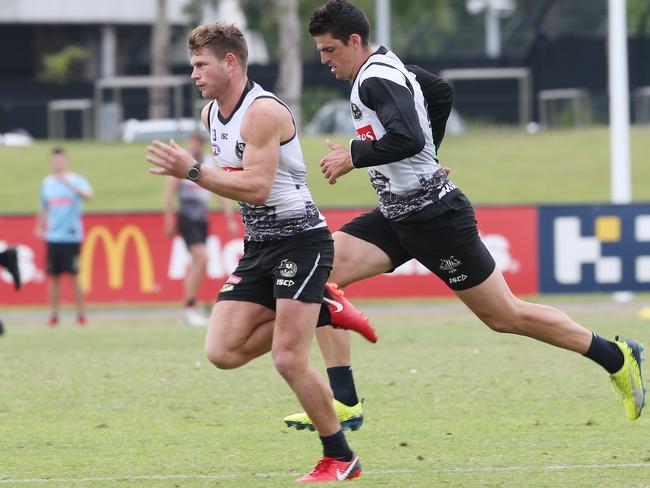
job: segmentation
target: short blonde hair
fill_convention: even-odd
[[[229,53],[233,53],[239,60],[243,66],[247,66],[248,52],[247,43],[240,29],[233,24],[216,21],[198,26],[188,35],[188,45],[189,51],[193,54],[202,48],[207,47],[221,60]]]

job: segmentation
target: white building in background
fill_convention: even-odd
[[[103,24],[111,25],[120,24],[151,24],[155,18],[156,10],[156,0],[113,0],[107,1],[71,0],[2,0],[0,4],[0,23],[25,24]],[[188,17],[182,12],[187,0],[168,0],[168,17],[171,25],[185,25],[188,21]]]
[[[21,26],[35,25],[42,26],[68,26],[72,29],[92,26],[98,29],[97,42],[84,46],[93,50],[93,54],[100,59],[96,70],[99,77],[109,77],[118,74],[116,58],[119,52],[120,37],[117,32],[118,28],[128,26],[151,26],[155,21],[157,4],[156,0],[109,0],[105,1],[89,0],[1,0],[0,5],[0,30],[2,25]],[[246,18],[237,0],[220,0],[217,9],[205,7],[204,20],[224,20],[236,23],[245,33],[249,42],[249,63],[266,64],[269,60],[268,51],[260,33],[246,30]],[[191,19],[183,10],[189,0],[167,0],[167,18],[171,28],[183,28],[189,25]],[[172,63],[187,61],[185,38],[177,36],[170,52]]]

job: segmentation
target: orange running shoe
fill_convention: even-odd
[[[369,320],[363,313],[356,309],[352,303],[344,297],[344,292],[334,283],[327,283],[325,287],[330,296],[324,296],[323,299],[331,315],[331,323],[332,327],[342,329],[351,330],[360,334],[369,341],[373,343],[377,343],[377,333],[370,323]]]

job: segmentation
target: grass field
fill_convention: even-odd
[[[235,371],[218,371],[203,360],[203,331],[178,326],[177,309],[135,309],[91,311],[89,328],[79,330],[68,323],[53,331],[42,326],[46,313],[39,309],[2,310],[8,333],[0,337],[0,486],[265,487],[294,487],[293,480],[311,469],[321,453],[316,434],[286,430],[281,419],[299,407],[267,356]],[[649,417],[630,424],[610,391],[606,373],[590,361],[530,340],[491,333],[460,306],[444,301],[369,303],[363,305],[380,332],[380,342],[373,346],[355,337],[353,347],[356,382],[365,403],[367,420],[363,428],[347,437],[364,465],[363,477],[352,485],[362,487],[650,487]],[[456,183],[478,204],[609,201],[609,133],[604,127],[578,131],[553,131],[530,136],[515,130],[478,131],[446,140],[441,154]],[[97,194],[87,211],[160,209],[162,181],[147,174],[144,145],[66,143],[74,170],[88,176]],[[47,156],[52,143],[39,142],[30,148],[0,148],[1,213],[37,211],[39,182],[49,171]],[[640,296],[635,305],[614,305],[602,297],[584,297],[585,306],[571,304],[575,297],[560,300],[574,318],[610,338],[618,333],[650,343],[649,321],[638,318],[639,306],[650,306],[650,296]],[[316,162],[326,153],[322,138],[303,140],[311,188],[320,207],[375,205],[376,198],[363,171],[353,172],[331,188],[320,176]],[[650,202],[650,128],[632,131],[634,200]],[[314,348],[313,360],[322,367],[320,355]]]
[[[446,138],[441,151],[441,161],[452,168],[452,180],[463,189],[473,202],[480,204],[581,202],[606,202],[610,200],[609,133],[606,127],[581,130],[552,131],[529,135],[516,129],[470,130],[466,135]],[[161,208],[162,180],[148,174],[148,165],[144,160],[146,144],[101,144],[65,141],[71,160],[71,169],[87,176],[95,190],[95,198],[86,206],[87,210],[148,210]],[[38,190],[41,179],[49,172],[48,152],[54,143],[40,142],[28,148],[0,147],[0,166],[3,172],[3,184],[0,188],[1,212],[35,212],[38,206]],[[369,183],[365,170],[354,171],[330,187],[320,174],[317,162],[327,153],[323,138],[302,138],[308,168],[309,184],[317,204],[322,207],[349,206],[371,206],[376,204],[376,196]],[[632,132],[633,198],[638,201],[650,201],[650,128],[634,128]]]
[[[54,331],[33,325],[43,319],[35,312],[26,312],[0,341],[0,486],[292,487],[294,479],[310,469],[321,453],[316,434],[286,430],[280,419],[298,408],[293,396],[274,370],[269,357],[262,358],[237,371],[218,371],[202,359],[203,330],[178,327],[174,312],[135,316],[118,312],[96,313],[91,326],[82,330],[66,324]],[[360,487],[522,487],[650,487],[649,417],[630,423],[611,393],[606,373],[586,359],[519,337],[493,334],[462,308],[445,301],[423,303],[391,304],[365,303],[364,308],[373,318],[381,337],[375,346],[354,337],[354,360],[357,385],[365,400],[367,420],[362,429],[347,436],[362,460],[365,474],[352,485]],[[610,337],[619,332],[648,341],[648,322],[638,318],[638,307],[591,302],[586,308],[563,304],[576,319]],[[321,365],[320,355],[314,350],[314,360]]]

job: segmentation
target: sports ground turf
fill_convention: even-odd
[[[202,352],[204,331],[179,326],[176,308],[157,309],[93,310],[89,328],[78,329],[68,323],[56,330],[45,329],[43,309],[2,310],[8,332],[0,338],[0,486],[286,487],[311,468],[322,453],[314,433],[287,430],[281,419],[299,407],[267,356],[235,371],[219,371],[204,362]],[[650,487],[649,412],[631,424],[611,392],[606,373],[586,359],[520,337],[492,334],[464,309],[447,301],[363,303],[380,332],[380,342],[373,346],[355,337],[353,347],[356,382],[365,401],[366,423],[360,431],[348,434],[350,442],[361,458],[365,472],[352,486],[407,488],[445,486]],[[609,199],[609,134],[605,128],[528,135],[517,131],[481,131],[444,141],[442,160],[452,168],[452,178],[477,204],[603,202]],[[96,194],[89,211],[160,209],[162,181],[147,174],[144,145],[67,143],[73,169],[89,177]],[[41,142],[29,148],[0,148],[2,212],[36,212],[38,183],[48,172],[47,153],[52,144]],[[613,305],[609,297],[579,297],[584,306],[571,305],[576,298],[562,299],[560,305],[579,321],[609,337],[619,333],[650,345],[650,320],[639,318],[639,308],[650,306],[649,296],[642,296],[630,305]],[[304,140],[314,198],[322,206],[371,206],[376,199],[363,171],[355,172],[331,187],[319,176],[317,162],[325,153],[322,139]],[[650,201],[650,129],[635,128],[632,133],[633,193],[635,201]],[[322,367],[320,356],[314,348],[314,360]]]
[[[291,393],[276,373],[268,356],[235,371],[218,371],[201,358],[204,331],[178,326],[176,309],[156,310],[94,311],[89,328],[79,329],[66,322],[57,330],[45,329],[41,311],[10,311],[6,318],[14,324],[0,340],[0,486],[286,487],[311,468],[321,453],[316,434],[285,429],[281,418],[299,408]],[[353,341],[355,373],[360,393],[365,396],[366,424],[347,438],[363,460],[364,474],[352,486],[421,487],[449,486],[650,487],[649,416],[630,423],[611,392],[606,373],[586,359],[523,338],[492,333],[454,301],[363,303],[381,334],[376,346],[355,337]],[[629,305],[608,304],[605,297],[576,306],[565,300],[559,304],[580,321],[610,337],[619,332],[650,343],[649,321],[638,318],[639,307],[650,302],[646,296]],[[314,360],[322,366],[320,355],[314,349]]]

